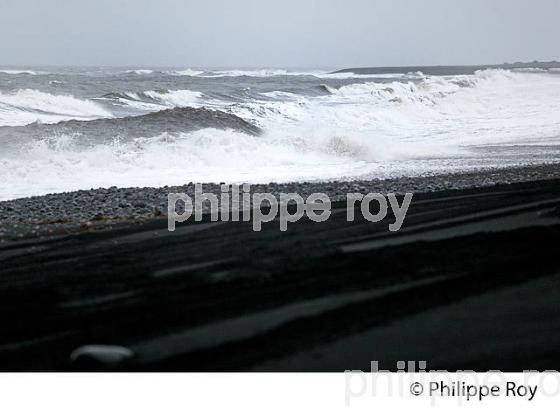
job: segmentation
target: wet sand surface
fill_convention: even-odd
[[[319,371],[327,367],[334,369],[367,369],[370,361],[379,361],[378,369],[396,371],[398,361],[415,361],[417,370],[419,360],[426,360],[428,368],[436,370],[448,370],[492,369],[507,371],[557,369],[559,356],[556,347],[560,342],[560,325],[557,320],[560,314],[560,273],[506,287],[502,290],[489,291],[451,304],[437,307],[395,320],[370,330],[343,338],[332,343],[294,354],[284,358],[255,366],[252,371],[290,371],[295,368],[301,371]]]

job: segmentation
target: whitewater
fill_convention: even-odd
[[[368,74],[334,73],[328,70],[299,70],[269,69],[247,70],[173,68],[159,69],[142,67],[122,69],[70,68],[21,68],[0,69],[0,200],[99,187],[131,187],[177,185],[192,182],[241,183],[345,180],[427,175],[546,163],[560,162],[560,72],[556,70],[520,70],[486,69],[458,75],[424,74],[420,68],[409,72]]]

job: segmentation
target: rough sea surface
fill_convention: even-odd
[[[378,178],[414,177],[560,162],[560,70],[551,67],[495,68],[431,68],[358,70],[335,73],[328,70],[133,68],[94,68],[12,67],[0,69],[0,201],[30,196],[92,188],[158,187],[197,182],[255,183],[348,180],[370,180]]]

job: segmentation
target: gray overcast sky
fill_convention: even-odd
[[[490,63],[524,60],[560,60],[560,0],[284,0],[280,1],[248,0],[0,0],[0,65],[108,65],[205,67],[218,66],[256,67],[326,67]]]

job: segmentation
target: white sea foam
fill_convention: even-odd
[[[165,74],[179,76],[198,76],[204,73],[204,71],[189,69],[183,69],[185,70],[180,70],[166,71]]]
[[[396,73],[389,73],[367,74],[362,74],[350,72],[337,73],[327,72],[313,72],[309,74],[319,78],[332,79],[401,79],[399,80],[408,79],[419,79],[425,77],[422,72]]]
[[[546,73],[548,70],[544,68],[532,67],[526,67],[522,68],[516,68],[512,69],[512,71],[517,72],[538,73]]]
[[[134,70],[130,70],[126,71],[126,73],[133,74],[141,75],[145,75],[152,74],[153,72],[153,70],[147,69],[136,69]]]
[[[0,69],[0,73],[2,74],[17,75],[25,74],[30,75],[38,75],[39,73],[35,71],[29,70],[20,70],[4,69]]]
[[[111,113],[93,101],[83,100],[67,95],[55,95],[30,89],[25,89],[6,93],[0,93],[0,125],[16,126],[29,124],[38,121],[46,123],[55,123],[63,120],[74,119],[86,120],[104,117],[112,117]]]
[[[297,94],[283,91],[270,91],[272,92],[268,92],[262,93],[263,96],[274,99],[287,100],[301,100],[305,98]]]
[[[161,91],[149,90],[142,92],[126,92],[121,94],[117,97],[113,96],[98,98],[101,100],[116,100],[120,104],[129,106],[139,110],[150,111],[158,111],[170,108],[181,107],[197,107],[201,105],[200,99],[203,97],[203,93],[187,90],[175,90]]]
[[[257,69],[253,70],[222,70],[212,71],[205,74],[205,76],[220,77],[238,77],[242,76],[257,77],[270,77],[275,76],[298,75],[304,75],[308,73],[300,72],[293,72],[288,70],[282,69]]]
[[[272,135],[297,136],[309,146],[312,139],[323,141],[318,146],[337,146],[333,153],[351,153],[355,159],[370,161],[374,170],[380,153],[389,154],[394,160],[415,157],[450,158],[467,155],[473,148],[490,145],[512,146],[527,145],[555,145],[560,143],[560,78],[551,75],[516,73],[499,70],[480,71],[471,76],[428,77],[418,82],[365,83],[353,84],[331,90],[331,96],[308,98],[279,93],[266,94],[280,100],[239,104],[230,109],[233,113],[256,123]],[[525,155],[520,147],[518,160]],[[501,165],[499,160],[494,159],[494,165]],[[525,159],[530,159],[528,152]]]
[[[330,89],[330,95],[307,97],[279,91],[266,93],[266,99],[233,104],[214,101],[215,107],[235,114],[260,126],[265,132],[257,137],[229,130],[204,129],[196,132],[176,135],[163,134],[148,138],[82,147],[70,136],[62,135],[25,144],[20,153],[0,156],[0,199],[99,186],[161,186],[195,181],[208,182],[253,182],[320,180],[367,177],[386,177],[455,171],[543,162],[547,160],[548,151],[560,145],[560,76],[540,73],[515,73],[499,70],[486,70],[472,75],[440,77],[419,77],[414,81],[375,82],[367,80]],[[207,103],[200,94],[182,91],[163,93],[154,91],[129,95],[131,100],[149,99],[157,107]]]
[[[350,176],[372,171],[368,160],[376,158],[387,166],[392,158],[403,154],[393,147],[376,149],[359,135],[342,137],[335,133],[323,135],[319,132],[307,139],[300,136],[271,135],[261,138],[229,130],[204,129],[196,132],[174,136],[165,134],[152,138],[141,138],[125,143],[116,140],[111,144],[96,145],[85,148],[75,142],[73,136],[63,135],[26,144],[19,155],[0,159],[0,200],[30,195],[106,186],[159,186],[173,184],[182,184],[189,181],[214,182],[252,182],[339,178],[343,172]]]
[[[282,76],[313,76],[318,78],[333,79],[346,79],[383,78],[416,78],[423,73],[366,74],[362,74],[350,72],[338,73],[333,73],[332,71],[318,70],[297,70],[275,69],[253,69],[241,70],[237,69],[229,70],[198,70],[189,68],[181,70],[172,70],[164,71],[164,74],[176,76],[185,76],[211,78],[230,77],[255,77],[260,78]]]
[[[152,91],[148,91],[144,92],[144,94],[155,101],[167,106],[172,107],[179,107],[196,106],[200,101],[201,96],[202,98],[202,93],[194,91],[186,90],[170,90],[166,92]]]
[[[238,77],[242,76],[255,77],[295,76],[313,76],[318,78],[333,79],[353,79],[382,78],[393,78],[397,79],[402,78],[416,78],[419,76],[423,76],[422,73],[405,73],[383,74],[362,74],[350,72],[338,73],[333,73],[332,71],[316,70],[308,70],[310,71],[300,70],[272,69],[261,69],[257,70],[224,70],[205,72],[198,75],[202,76],[215,77]]]
[[[318,78],[333,79],[357,79],[378,78],[382,79],[391,78],[399,79],[404,78],[415,78],[422,77],[423,73],[418,73],[362,74],[350,72],[339,73],[335,73],[331,71],[317,70],[307,70],[265,69],[239,70],[226,70],[198,71],[187,69],[189,70],[168,72],[175,75],[183,75],[205,77],[241,77],[243,76],[260,78],[282,76],[313,76]]]
[[[299,70],[273,69],[249,69],[245,70],[214,70],[201,72],[195,75],[206,77],[243,77],[241,76],[263,78],[267,77],[286,76],[313,76],[321,78],[338,78],[342,79],[347,78],[373,77],[375,76],[368,75],[364,76],[352,73],[343,73],[333,74],[330,72],[319,70],[309,70],[311,71]]]

